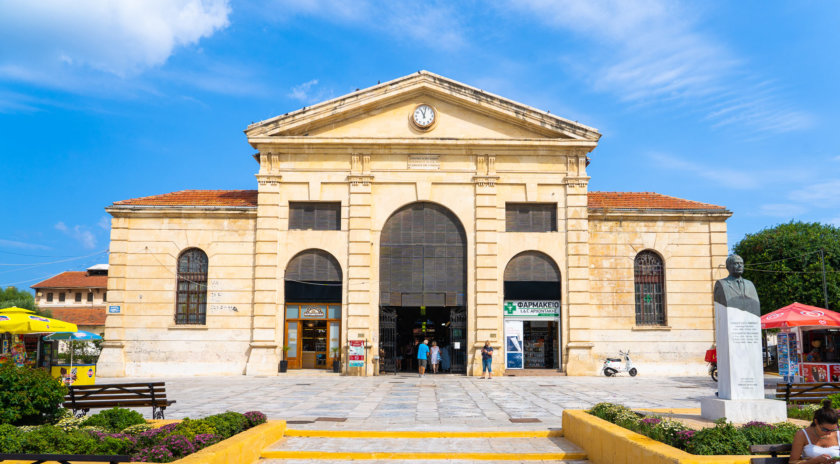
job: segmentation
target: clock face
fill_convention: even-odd
[[[412,120],[418,127],[423,128],[428,128],[434,123],[435,119],[435,110],[427,104],[422,104],[417,106],[413,113]]]

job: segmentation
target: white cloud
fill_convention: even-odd
[[[107,216],[102,216],[98,222],[97,221],[97,226],[106,231],[110,230],[110,228],[111,222],[109,217]]]
[[[840,204],[840,179],[822,182],[812,183],[792,191],[789,195],[789,199],[808,204],[813,206],[826,207],[834,206]]]
[[[808,211],[806,210],[808,209],[801,205],[789,203],[775,203],[773,204],[765,204],[760,206],[760,211],[762,215],[792,219]]]
[[[97,239],[88,226],[76,225],[72,227],[69,227],[61,221],[55,224],[54,228],[77,241],[86,249],[92,249],[96,247]]]
[[[758,132],[787,132],[808,127],[812,122],[812,116],[784,103],[783,89],[769,84],[747,71],[748,64],[714,37],[702,32],[697,20],[704,15],[699,5],[662,0],[643,0],[630,2],[623,0],[578,0],[559,2],[551,0],[518,0],[509,2],[508,8],[513,11],[523,11],[545,24],[574,33],[589,42],[594,47],[583,47],[571,62],[579,64],[583,77],[590,81],[595,89],[612,93],[629,103],[639,104],[667,101],[688,106],[701,112],[717,127],[736,125]]]
[[[230,9],[226,0],[78,0],[70,2],[62,0],[30,0],[0,2],[0,42],[7,45],[0,48],[0,78],[23,81],[62,87],[75,77],[73,73],[93,70],[122,77],[130,76],[165,63],[178,47],[189,46],[227,26]]]
[[[297,86],[293,87],[288,95],[291,98],[306,103],[310,102],[313,98],[313,96],[310,92],[313,87],[317,85],[319,81],[316,78],[307,82],[305,82]]]
[[[734,189],[754,189],[760,186],[757,176],[755,171],[747,171],[716,166],[708,166],[661,153],[652,153],[648,155],[656,162],[656,168],[668,170],[684,171],[726,187]]]
[[[283,16],[275,16],[276,20],[286,20],[295,15],[315,16],[331,22],[361,26],[385,33],[394,38],[414,40],[425,46],[449,50],[458,49],[467,44],[459,10],[456,3],[434,0],[422,2],[415,2],[359,0],[350,1],[334,0],[275,0],[272,7],[262,9],[282,12]]]
[[[50,247],[42,245],[12,240],[0,239],[0,247],[5,247],[25,249],[50,250]]]

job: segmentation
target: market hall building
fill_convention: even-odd
[[[494,372],[548,368],[572,375],[596,375],[604,358],[629,349],[642,373],[704,373],[703,353],[714,341],[712,289],[727,255],[726,219],[732,214],[723,207],[651,193],[590,192],[587,167],[601,135],[594,129],[431,73],[423,71],[249,126],[245,132],[259,166],[255,190],[182,191],[115,202],[106,209],[112,217],[105,344],[97,367],[101,376],[275,375],[283,358],[291,369],[329,369],[337,359],[343,372],[359,375],[414,369],[413,343],[425,337],[438,343],[450,372],[480,375],[480,347],[488,340],[495,349]]]

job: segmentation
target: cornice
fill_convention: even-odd
[[[287,133],[361,113],[386,101],[409,96],[414,93],[429,92],[439,95],[444,98],[450,98],[486,114],[493,114],[510,120],[515,124],[526,124],[559,136],[596,141],[602,136],[596,129],[502,97],[427,71],[420,72],[402,77],[289,113],[249,125],[245,132],[249,137],[277,134],[281,132]]]
[[[725,220],[732,216],[733,212],[723,209],[718,210],[700,209],[655,209],[633,208],[588,208],[588,214],[590,219],[616,220],[627,218],[657,219],[670,218],[712,218]]]
[[[114,217],[164,217],[169,216],[176,217],[193,216],[206,218],[240,216],[256,217],[257,213],[257,206],[181,206],[169,205],[165,206],[151,205],[121,205],[106,207],[104,210]]]
[[[258,136],[249,138],[249,143],[258,150],[289,154],[307,154],[307,149],[321,153],[336,153],[355,154],[362,150],[371,153],[421,153],[431,151],[437,153],[479,154],[491,149],[512,152],[524,152],[535,155],[551,155],[566,154],[570,149],[576,154],[590,153],[597,145],[595,141],[560,139],[463,139],[441,138],[388,138],[320,137],[294,136],[286,137]]]

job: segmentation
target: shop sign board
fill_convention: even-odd
[[[523,369],[523,321],[505,321],[504,325],[505,329],[505,365],[507,369]]]
[[[322,305],[301,305],[301,318],[316,319],[322,319],[326,317],[326,306]]]
[[[348,355],[349,367],[363,367],[365,363],[365,355],[364,340],[349,340]]]
[[[504,303],[504,317],[519,317],[524,316],[535,317],[559,317],[561,308],[561,304],[559,300],[509,300]]]

